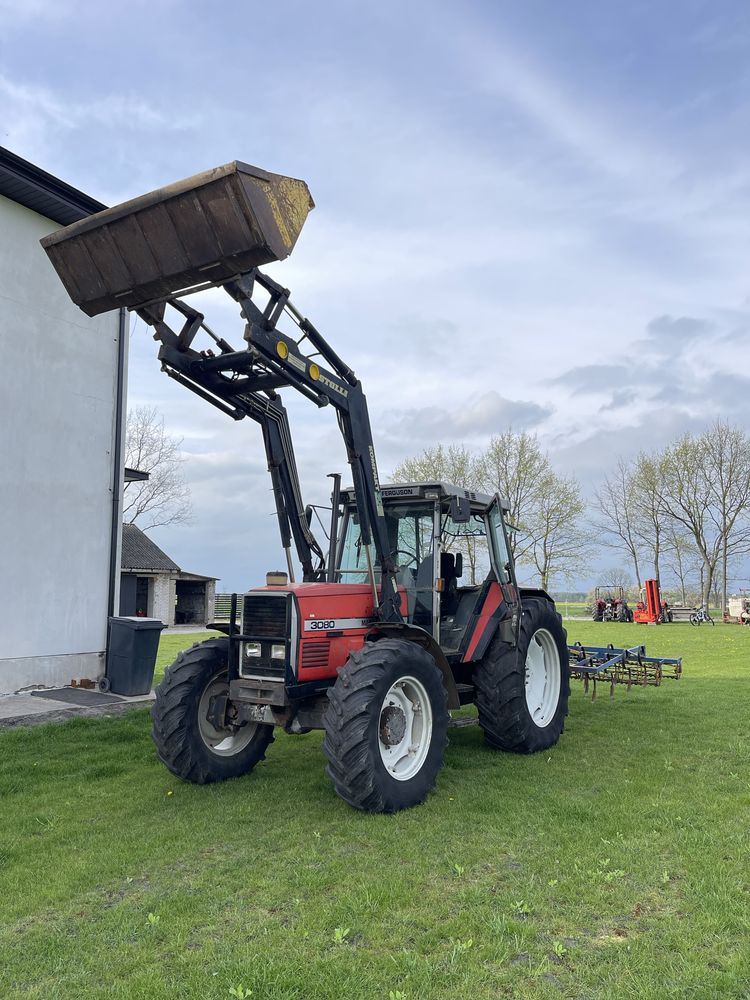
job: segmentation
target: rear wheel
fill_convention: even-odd
[[[476,703],[478,708],[480,726],[489,745],[497,749],[522,753],[531,753],[546,749],[555,744],[563,731],[569,696],[569,662],[566,633],[560,616],[549,601],[535,599],[523,602],[518,644],[516,649],[496,637],[484,659],[475,670]]]
[[[325,735],[323,749],[328,761],[327,772],[338,795],[354,808],[372,812],[393,812],[422,803],[432,788],[442,764],[447,738],[448,715],[446,693],[441,675],[429,653],[414,643],[398,639],[382,639],[352,653],[328,694],[329,702],[324,719]]]
[[[182,652],[167,670],[164,679],[156,690],[156,700],[152,708],[152,735],[160,758],[172,773],[185,780],[200,784],[223,780],[247,774],[264,757],[266,748],[274,738],[272,726],[257,723],[231,724],[231,707],[226,725],[216,724],[211,715],[217,700],[228,695],[228,639],[211,639]]]

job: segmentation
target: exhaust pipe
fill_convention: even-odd
[[[133,309],[204,284],[219,283],[262,265],[288,257],[314,204],[305,181],[271,173],[236,160],[95,214],[43,238],[40,242],[74,303],[90,316],[125,307]]]

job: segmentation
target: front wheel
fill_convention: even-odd
[[[419,804],[424,800],[436,781],[447,742],[448,711],[446,693],[441,674],[429,653],[414,643],[398,639],[381,639],[352,653],[328,694],[329,703],[324,718],[325,735],[323,749],[328,761],[327,772],[338,795],[354,808],[371,812],[393,812]]]
[[[541,751],[557,743],[563,731],[569,696],[569,659],[566,634],[561,618],[550,601],[531,599],[522,603],[522,614],[517,647],[513,647],[496,637],[484,658],[475,671],[476,700],[480,724],[487,743],[495,749],[524,753]]]
[[[228,639],[210,639],[179,654],[156,690],[156,699],[151,712],[153,724],[152,734],[160,759],[173,774],[187,781],[203,784],[240,776],[249,772],[264,758],[265,750],[273,739],[273,726],[255,723],[235,725],[231,721],[231,708],[225,725],[216,726],[212,712],[217,700],[228,695]]]

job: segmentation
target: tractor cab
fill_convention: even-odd
[[[402,605],[407,623],[422,628],[436,640],[447,655],[460,653],[469,626],[492,581],[515,586],[501,499],[440,482],[384,485],[381,490],[391,556],[397,568],[396,579],[398,589],[406,595]],[[361,538],[358,514],[353,490],[342,490],[343,520],[337,554],[335,580],[340,583],[366,583],[370,581],[369,566],[373,566],[376,586],[379,582],[379,564],[373,548],[367,552]]]

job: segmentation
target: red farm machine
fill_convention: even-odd
[[[601,586],[596,588],[591,610],[592,620],[602,622],[633,622],[633,612],[628,605],[623,586]]]
[[[158,687],[152,717],[157,752],[170,771],[189,782],[206,783],[246,774],[263,758],[277,728],[298,734],[322,728],[328,773],[338,794],[356,809],[390,812],[420,803],[432,788],[443,760],[451,712],[473,702],[487,743],[495,749],[523,753],[545,750],[559,740],[567,712],[570,676],[626,683],[658,683],[663,676],[679,676],[680,661],[646,657],[644,648],[568,647],[561,618],[547,592],[518,586],[509,548],[503,499],[439,482],[380,485],[366,399],[359,379],[313,324],[291,303],[289,291],[258,269],[290,254],[313,203],[305,183],[234,162],[100,213],[44,238],[42,243],[73,301],[90,316],[114,309],[132,309],[153,329],[162,369],[172,379],[233,420],[248,418],[260,424],[287,571],[242,595],[233,595],[230,621],[213,626],[222,634],[179,654]],[[344,489],[334,473],[328,546],[318,543],[303,499],[282,392],[292,389],[317,406],[333,408],[346,448],[353,486]],[[244,344],[238,349],[212,330],[187,297],[207,289],[223,289],[242,316]],[[482,540],[488,551],[487,575],[478,583],[464,584],[461,543]]]
[[[654,624],[671,623],[673,619],[672,612],[667,601],[662,598],[658,579],[649,579],[644,582],[644,593],[641,599],[637,603],[634,613],[634,622],[639,623]]]

